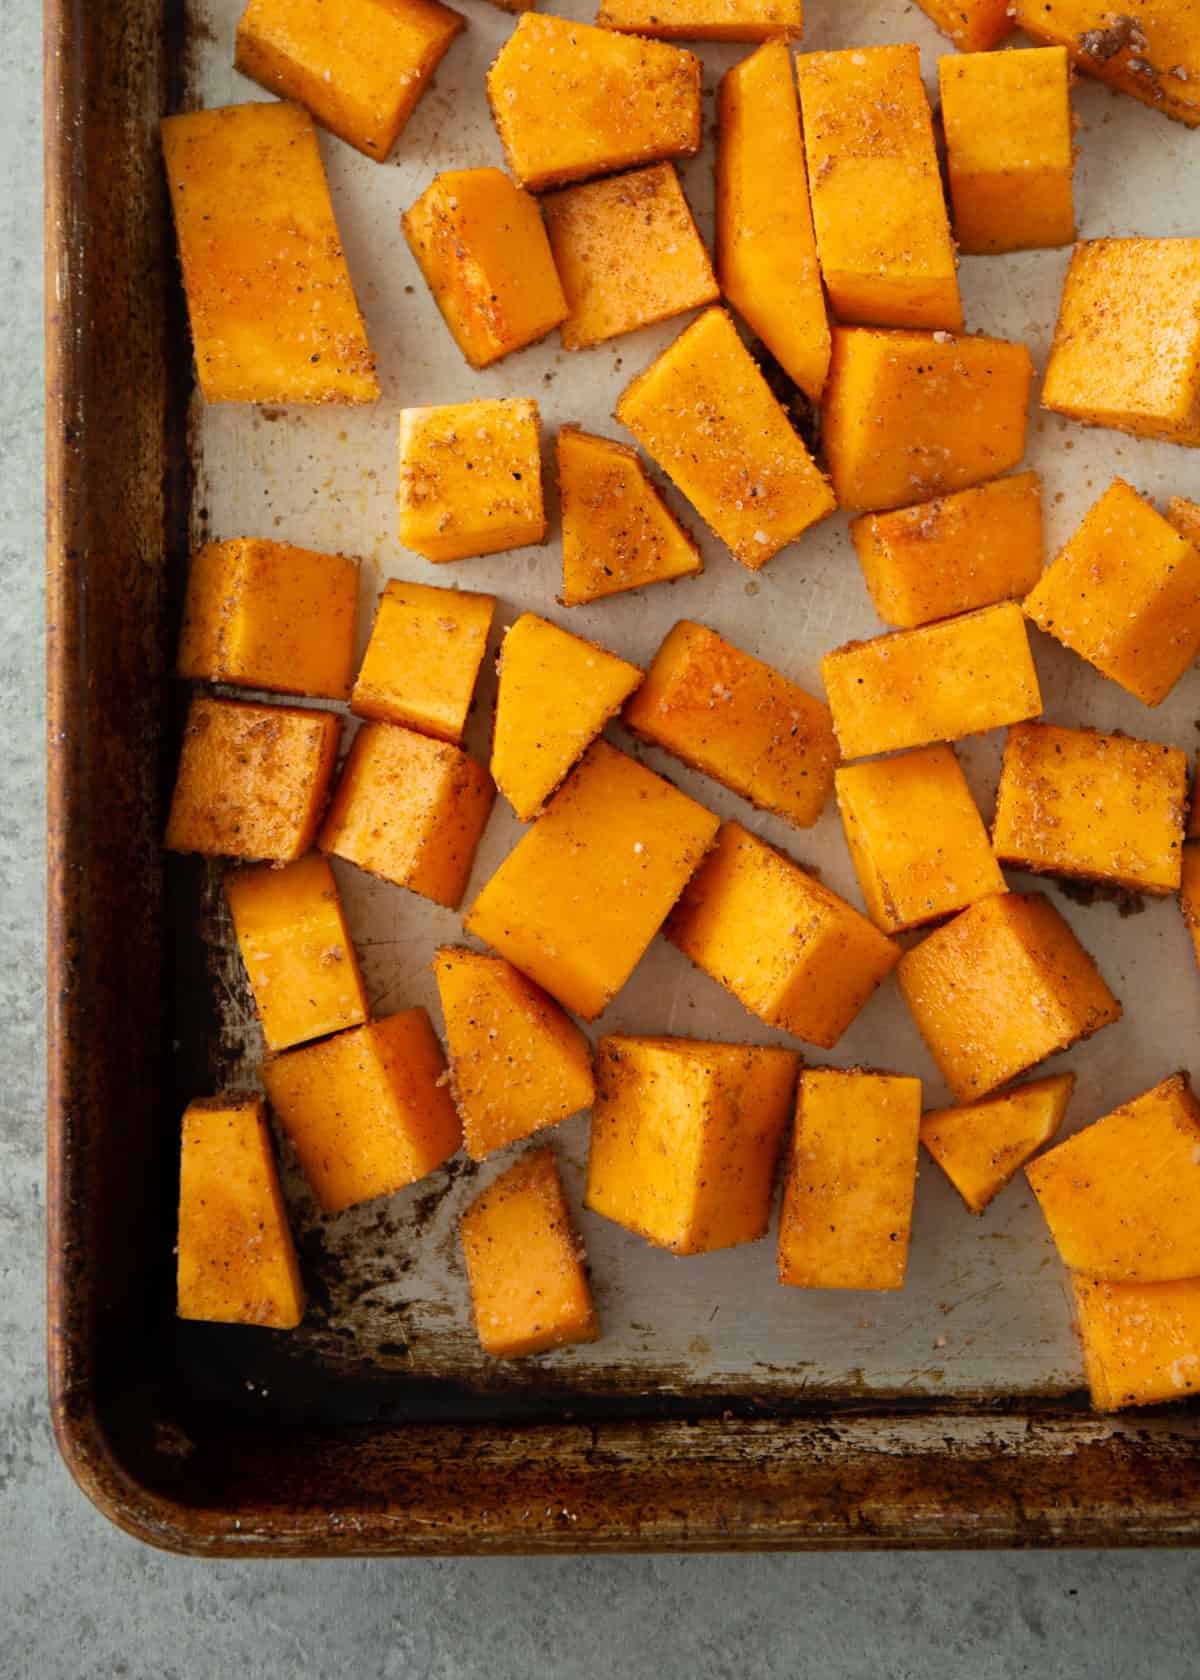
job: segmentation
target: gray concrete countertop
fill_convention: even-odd
[[[813,1675],[834,1680],[1006,1680],[1018,1676],[1179,1680],[1197,1674],[1197,1560],[1191,1553],[798,1556],[290,1564],[189,1562],[156,1554],[112,1530],[73,1487],[52,1444],[43,1392],[43,948],[40,21],[36,0],[1,0],[0,109],[0,337],[5,353],[0,442],[0,932],[0,1484],[0,1680],[89,1676],[163,1680],[339,1674],[455,1680],[551,1675],[567,1680],[610,1672],[696,1680]]]

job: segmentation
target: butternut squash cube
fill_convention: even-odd
[[[467,930],[499,952],[572,1011],[588,1021],[599,1015],[623,986],[714,838],[719,819],[628,756],[598,739],[541,816],[483,888],[464,921]]]
[[[1200,446],[1200,238],[1090,240],[1076,245],[1066,277],[1042,392],[1042,406],[1081,422],[1191,446]]]
[[[191,560],[177,666],[179,676],[285,693],[343,700],[349,697],[353,670],[359,562],[267,540],[240,539],[203,545]]]
[[[1070,55],[1075,68],[1192,127],[1200,123],[1200,38],[1197,34],[1193,0],[1154,0],[1152,5],[1139,5],[1134,12],[1114,11],[1102,0],[1010,0],[1015,23],[1037,42],[1063,45]]]
[[[832,787],[837,751],[828,707],[768,665],[737,648],[706,626],[685,620],[676,624],[662,643],[643,684],[625,708],[624,723],[639,738],[664,749],[757,805],[802,828],[817,822]]]
[[[451,333],[470,366],[479,369],[541,339],[566,317],[567,305],[537,201],[499,169],[484,167],[440,173],[401,219],[404,235]]]
[[[962,910],[979,899],[1008,890],[993,853],[984,824],[952,747],[935,745],[883,759],[843,767],[836,772],[837,798],[847,844],[871,920],[886,934],[907,931]]]
[[[1176,1073],[1140,1096],[1120,1106],[1025,1168],[1064,1263],[1075,1271],[1116,1282],[1158,1283],[1200,1276],[1200,1104],[1191,1090],[1186,1073]]]
[[[746,1009],[767,1023],[823,1048],[832,1048],[900,958],[900,949],[861,914],[784,854],[732,821],[723,826],[716,846],[688,885],[667,924],[667,937],[703,971],[728,989]]]
[[[1067,245],[1075,238],[1072,182],[1073,152],[1068,60],[1064,47],[1046,47],[993,53],[986,51],[939,58],[938,71],[955,237],[960,250],[974,255]]]
[[[168,850],[284,863],[299,857],[311,847],[324,809],[337,755],[342,720],[330,712],[196,697],[189,709],[164,843]]]
[[[615,413],[743,565],[757,571],[777,552],[836,507],[833,493],[740,338],[727,311],[714,307],[695,320],[620,396]]]
[[[1150,707],[1160,704],[1200,651],[1200,549],[1183,537],[1126,483],[1118,478],[1092,508],[1025,601],[1025,611],[1034,623]]]
[[[223,887],[268,1050],[276,1051],[362,1023],[368,1016],[367,1000],[332,869],[326,859],[314,851],[283,867],[262,865],[227,872]]]
[[[1200,847],[1189,845],[1184,849],[1181,873],[1180,903],[1185,922],[1191,936],[1198,966],[1200,963]]]
[[[919,49],[905,44],[801,54],[796,64],[812,212],[821,271],[834,315],[842,322],[959,331],[963,325],[955,252],[946,212],[929,105],[921,77]]]
[[[1036,716],[1043,707],[1021,608],[1014,603],[1005,603],[906,631],[895,631],[868,641],[848,643],[822,658],[822,672],[842,755],[849,759],[942,741],[952,741]]]
[[[840,507],[864,511],[895,508],[940,496],[998,476],[1018,464],[1023,456],[1032,364],[1027,346],[993,338],[835,328],[821,432],[827,464]]]
[[[444,54],[466,20],[436,0],[344,0],[333,13],[324,0],[250,0],[237,26],[235,67],[279,97],[305,105],[321,125],[369,157],[382,161],[390,152]]]
[[[487,89],[493,116],[512,171],[523,185],[535,191],[645,163],[697,153],[701,142],[701,65],[694,53],[663,43],[633,38],[555,16],[525,12],[488,72]]]
[[[704,566],[698,547],[671,513],[636,452],[626,446],[568,425],[560,429],[556,444],[561,511],[563,562],[563,605],[570,607],[642,586],[700,572]]]
[[[1200,1388],[1200,1278],[1163,1283],[1113,1283],[1074,1273],[1072,1280],[1077,1325],[1083,1346],[1085,1368],[1094,1409],[1104,1412],[1183,1399]]]
[[[541,474],[538,406],[533,399],[481,399],[463,404],[402,410],[399,437],[399,532],[401,543],[432,562],[445,562],[543,543],[546,533]]]
[[[302,1321],[305,1305],[304,1291],[278,1178],[264,1103],[260,1097],[231,1095],[192,1101],[183,1115],[177,1241],[177,1313],[183,1319],[292,1329]]]
[[[921,1121],[920,1139],[974,1215],[979,1215],[1031,1157],[1057,1134],[1074,1087],[1074,1075],[1068,1072],[1038,1079],[975,1103],[926,1112]]]
[[[1165,895],[1179,890],[1189,767],[1184,752],[1164,745],[1096,731],[1027,723],[1010,728],[1004,755],[993,829],[994,852],[1001,862],[1024,870],[1110,884],[1135,892]]]
[[[493,596],[391,580],[385,587],[351,699],[352,710],[361,716],[402,724],[453,744],[460,745],[484,656],[495,607]]]
[[[523,822],[541,813],[546,801],[644,677],[641,669],[594,643],[571,634],[533,613],[523,613],[506,632],[500,651],[491,772],[499,789]]]
[[[1011,0],[917,0],[917,4],[941,32],[950,39],[962,53],[981,53],[998,46],[1015,28]]]
[[[268,1097],[324,1213],[333,1215],[357,1203],[390,1194],[427,1176],[456,1152],[462,1141],[461,1127],[449,1090],[444,1057],[424,1009],[412,1008],[268,1059],[260,1069]]]
[[[594,1094],[591,1047],[586,1037],[548,995],[504,959],[448,945],[436,951],[433,966],[444,1014],[454,1097],[462,1120],[467,1153],[476,1160],[591,1106]]]
[[[825,1068],[802,1071],[786,1177],[778,1246],[779,1283],[795,1287],[892,1290],[904,1287],[915,1189],[922,1086],[915,1077]]]
[[[601,0],[595,21],[604,27],[654,38],[742,42],[779,38],[798,41],[802,35],[803,15],[802,0],[664,0]]]
[[[798,387],[815,403],[821,400],[829,365],[831,342],[809,198],[804,147],[791,55],[782,41],[771,41],[728,71],[720,83],[716,219],[717,268],[723,293]]]
[[[386,722],[368,722],[357,730],[320,834],[320,849],[448,908],[457,908],[464,895],[478,844],[489,816],[494,796],[493,781],[483,766],[457,747]]]
[[[1041,576],[1043,551],[1040,475],[1028,472],[996,480],[915,506],[861,516],[850,523],[850,532],[875,609],[884,622],[908,629],[1029,593]]]
[[[775,1165],[795,1085],[799,1056],[789,1049],[668,1038],[602,1037],[597,1048],[597,1099],[592,1121],[586,1206],[657,1245],[682,1255],[710,1252],[763,1237],[768,1227]]]
[[[204,400],[270,403],[363,403],[378,399],[379,386],[337,228],[312,118],[296,104],[253,103],[182,114],[162,120],[162,140],[194,347],[197,376]]]
[[[701,240],[673,164],[664,162],[614,177],[569,187],[548,195],[543,201],[550,244],[567,302],[567,313],[559,331],[564,349],[580,350],[716,300],[720,295],[707,250]]]
[[[900,988],[923,1038],[954,1096],[963,1104],[984,1095],[1024,1073],[1039,1062],[1121,1018],[1121,1006],[1063,917],[1042,894],[1006,894],[980,900],[904,954],[896,971]]]
[[[582,1244],[574,1229],[553,1154],[547,1147],[529,1152],[474,1200],[461,1220],[461,1235],[478,1334],[484,1353],[497,1358],[516,1358],[575,1343],[595,1341],[600,1334],[584,1264]]]

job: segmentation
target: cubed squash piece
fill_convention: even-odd
[[[440,173],[401,219],[405,237],[451,333],[470,366],[481,369],[545,336],[566,317],[567,306],[537,201],[500,169],[482,167]]]
[[[639,738],[664,749],[759,806],[802,828],[817,822],[832,787],[837,751],[828,707],[772,667],[737,648],[707,626],[685,620],[675,624],[660,647],[642,685],[625,708],[624,723]]]
[[[282,867],[266,864],[227,872],[222,883],[268,1051],[277,1051],[360,1024],[368,1018],[367,1000],[331,866],[315,851]]]
[[[1087,240],[1075,247],[1064,285],[1042,392],[1042,406],[1081,422],[1191,446],[1200,446],[1200,238],[1126,239]]]
[[[688,885],[667,926],[667,935],[699,968],[728,989],[748,1010],[767,1023],[823,1048],[832,1048],[900,958],[900,949],[854,908],[765,841],[732,822],[723,826],[716,846]]]
[[[721,41],[763,41],[774,38],[800,40],[803,24],[803,0],[660,0],[601,0],[595,21],[604,27],[655,38]]]
[[[324,0],[250,0],[237,26],[235,68],[279,97],[305,105],[321,125],[369,157],[380,161],[387,157],[436,68],[466,20],[436,0],[343,0],[334,11]]]
[[[888,935],[906,931],[957,912],[980,899],[1007,890],[983,822],[957,758],[950,746],[936,745],[839,769],[835,778],[838,804],[847,843],[870,918]]]
[[[284,863],[299,857],[311,847],[326,803],[337,754],[342,721],[330,712],[196,697],[189,709],[164,843],[168,850]]]
[[[1162,744],[1094,731],[1024,722],[1008,731],[992,832],[995,853],[1002,863],[1034,872],[1105,883],[1135,892],[1165,895],[1179,889],[1187,796],[1188,763],[1184,752]]]
[[[1198,966],[1200,963],[1200,847],[1189,845],[1184,850],[1181,873],[1180,901],[1184,920],[1191,936]]]
[[[466,1151],[474,1161],[591,1106],[594,1092],[590,1044],[583,1033],[545,992],[503,959],[460,947],[444,946],[436,952],[433,966],[443,1010],[454,1096],[462,1119]]]
[[[768,1225],[775,1164],[788,1116],[800,1056],[787,1049],[670,1038],[602,1037],[597,1048],[597,1098],[592,1120],[586,1206],[680,1256],[707,1252],[762,1238]]]
[[[1117,479],[1092,508],[1025,601],[1025,612],[1037,625],[1147,705],[1158,706],[1200,653],[1200,551],[1125,482]]]
[[[353,673],[359,566],[358,561],[266,540],[239,539],[206,544],[192,556],[177,665],[179,676],[258,689],[343,700],[349,697]]]
[[[334,1214],[363,1201],[390,1194],[427,1176],[458,1150],[462,1132],[449,1089],[444,1057],[424,1009],[414,1007],[266,1060],[261,1070],[268,1097],[324,1213]]]
[[[548,799],[643,678],[642,670],[594,643],[570,633],[533,613],[525,613],[507,630],[500,650],[491,772],[498,788],[524,822],[540,813]]]
[[[1014,29],[1012,0],[916,0],[919,6],[935,25],[962,53],[983,53],[1000,44]]]
[[[714,307],[699,317],[621,394],[615,413],[743,565],[757,571],[778,551],[835,508],[834,495],[739,336],[728,312]]]
[[[1003,478],[910,507],[860,516],[851,522],[850,531],[872,601],[879,616],[887,623],[906,629],[1028,594],[1041,576],[1043,553],[1041,486],[1038,473],[1028,472]]]
[[[1021,607],[1006,603],[835,649],[822,659],[822,672],[842,755],[849,759],[942,741],[952,741],[1036,716],[1043,707]]]
[[[379,398],[379,386],[336,225],[313,121],[298,105],[253,103],[182,114],[162,120],[162,140],[200,388],[205,400],[275,403],[368,403]]]
[[[1187,1074],[1180,1072],[1115,1110],[1028,1165],[1025,1170],[1064,1263],[1071,1269],[1116,1282],[1156,1283],[1200,1277],[1200,1103],[1191,1091]]]
[[[1027,346],[994,338],[835,328],[821,434],[827,463],[840,507],[859,512],[895,508],[947,494],[998,476],[1020,463],[1024,450],[1032,364]]]
[[[575,1343],[595,1341],[600,1334],[584,1264],[582,1244],[574,1229],[552,1150],[541,1148],[529,1152],[472,1201],[461,1221],[461,1235],[477,1330],[484,1353],[497,1358],[516,1358]]]
[[[717,267],[723,293],[793,381],[814,403],[820,401],[829,367],[831,340],[813,227],[797,93],[790,52],[782,42],[771,41],[728,71],[720,82],[716,220]]]
[[[230,1095],[192,1101],[183,1115],[177,1241],[177,1313],[183,1319],[291,1329],[300,1324],[305,1308],[304,1290],[278,1178],[262,1097]]]
[[[486,648],[495,607],[493,596],[392,580],[385,587],[351,699],[352,710],[361,716],[402,724],[456,745],[461,742]]]
[[[483,888],[464,921],[465,929],[494,948],[584,1020],[592,1020],[604,1010],[628,978],[715,837],[719,820],[657,775],[603,741],[596,741],[554,799]]]
[[[634,449],[569,425],[561,428],[556,443],[561,512],[563,563],[563,606],[576,606],[620,592],[703,571],[703,561],[696,544],[671,513]]]
[[[1070,1072],[1041,1078],[975,1103],[926,1112],[921,1121],[921,1142],[948,1177],[970,1211],[978,1216],[1038,1150],[1051,1141],[1058,1131],[1074,1087],[1074,1076]]]
[[[664,162],[614,177],[561,189],[543,199],[550,244],[569,308],[559,331],[564,349],[579,350],[717,300],[720,296],[707,250],[700,238],[673,164]]]
[[[465,404],[403,409],[399,433],[399,532],[401,543],[432,561],[445,562],[543,543],[547,531],[542,489],[538,405],[533,399],[479,399]]]
[[[1194,0],[1156,0],[1125,12],[1112,10],[1105,0],[1009,0],[1016,24],[1037,42],[1064,45],[1077,69],[1188,125],[1200,125],[1200,36],[1197,32]]]
[[[987,254],[1064,245],[1074,241],[1072,125],[1067,52],[1059,46],[997,52],[983,51],[939,58],[938,71],[955,237],[961,252]]]
[[[964,1103],[989,1093],[1048,1057],[1121,1018],[1121,1008],[1090,957],[1056,908],[1042,894],[1007,894],[980,900],[904,954],[897,970],[899,985],[924,1041],[956,1099]]]
[[[780,1284],[806,1288],[893,1290],[904,1286],[915,1188],[922,1088],[918,1078],[853,1069],[823,1069],[805,1069],[801,1074],[794,1129],[788,1158],[778,1244],[778,1272]]]
[[[1072,1278],[1076,1320],[1083,1347],[1085,1369],[1094,1408],[1103,1412],[1184,1399],[1200,1389],[1200,1278],[1164,1283],[1115,1283],[1075,1274]]]
[[[525,12],[488,72],[487,89],[492,112],[509,164],[520,183],[534,191],[659,160],[696,154],[701,142],[701,64],[688,50],[549,15]]]
[[[929,104],[921,77],[919,49],[913,44],[901,44],[801,54],[796,64],[812,212],[821,271],[834,315],[842,322],[958,331],[963,325],[955,254],[944,200]]]

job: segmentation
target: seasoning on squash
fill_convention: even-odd
[[[1193,0],[1160,0],[1125,11],[1112,8],[1107,0],[1008,0],[1015,24],[1037,42],[1064,46],[1075,68],[1190,126],[1200,125],[1200,37],[1197,33]]]
[[[493,596],[391,579],[385,587],[351,698],[351,709],[360,716],[397,723],[457,745],[461,743],[484,655],[496,603]]]
[[[399,537],[403,545],[434,562],[452,561],[543,543],[547,531],[542,489],[538,407],[535,400],[515,399],[479,399],[465,404],[403,409],[399,432]]]
[[[925,1112],[921,1122],[920,1139],[973,1214],[979,1215],[1031,1157],[1057,1134],[1074,1088],[1075,1075],[1070,1072],[1042,1077],[974,1103]]]

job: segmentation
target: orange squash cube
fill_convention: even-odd
[[[391,1194],[427,1176],[456,1152],[461,1143],[461,1128],[448,1087],[445,1060],[424,1009],[415,1007],[268,1059],[260,1071],[271,1103],[324,1213],[332,1215],[360,1202]]]
[[[584,1265],[582,1244],[573,1227],[553,1153],[546,1147],[529,1152],[474,1200],[461,1220],[461,1235],[478,1334],[484,1353],[497,1358],[521,1357],[569,1344],[594,1341],[600,1334]]]
[[[963,325],[956,261],[944,200],[928,100],[922,82],[918,47],[905,44],[800,54],[796,64],[813,219],[822,275],[834,315],[842,322],[958,331]]]
[[[634,449],[569,425],[560,429],[556,444],[561,511],[563,562],[563,606],[571,607],[642,586],[700,572],[704,565],[697,545],[670,512]]]
[[[230,1095],[192,1101],[183,1115],[177,1241],[177,1313],[183,1319],[292,1329],[302,1321],[305,1305],[303,1286],[280,1187],[262,1097]]]
[[[1027,472],[996,480],[915,506],[863,515],[851,522],[850,532],[876,612],[887,623],[907,629],[1028,594],[1041,576],[1043,556],[1041,485],[1038,473]]]
[[[1155,0],[1130,12],[1114,11],[1102,0],[1010,0],[1014,22],[1036,42],[1064,45],[1077,69],[1190,126],[1200,125],[1200,48],[1193,0]]]
[[[896,972],[900,987],[920,1033],[954,1096],[963,1104],[991,1092],[1047,1058],[1119,1019],[1122,1011],[1094,963],[1059,912],[1042,894],[1006,894],[980,900],[904,954]]]
[[[222,882],[268,1051],[276,1051],[362,1023],[368,1016],[367,1000],[331,866],[319,853],[309,853],[286,866],[260,865],[228,872]]]
[[[615,413],[743,565],[758,571],[776,552],[835,509],[834,494],[741,340],[728,312],[714,307],[699,317],[620,395]]]
[[[571,634],[535,614],[525,613],[507,630],[500,650],[491,772],[498,788],[523,822],[539,814],[550,796],[642,680],[642,670],[596,644]]]
[[[337,228],[312,118],[296,104],[253,103],[181,114],[162,120],[162,141],[193,340],[198,381],[205,400],[269,403],[363,403],[378,399],[379,386]]]
[[[1070,1072],[1041,1078],[974,1103],[927,1112],[921,1120],[921,1141],[973,1213],[979,1216],[1018,1171],[1042,1147],[1056,1136],[1074,1087],[1074,1075]]]
[[[717,267],[723,293],[788,375],[813,402],[820,402],[829,366],[831,342],[809,198],[804,147],[791,55],[783,41],[771,41],[727,72],[720,83],[716,221]]]
[[[886,758],[844,767],[835,772],[837,798],[847,844],[871,920],[886,934],[907,931],[962,910],[979,899],[1008,890],[957,757],[949,746],[934,745]]]
[[[721,829],[718,843],[692,879],[667,924],[667,936],[698,967],[729,990],[750,1012],[769,1024],[823,1048],[832,1048],[900,958],[900,949],[851,906],[785,855],[732,821]]]
[[[675,624],[660,647],[642,685],[625,707],[624,724],[639,738],[660,747],[759,806],[802,828],[817,822],[832,787],[837,751],[828,707],[768,665],[737,648],[706,626],[685,620]]]
[[[802,1071],[786,1177],[778,1243],[779,1283],[793,1287],[892,1290],[904,1287],[915,1189],[922,1086],[918,1079],[855,1068],[847,1070],[825,1068]]]
[[[701,64],[695,54],[672,45],[630,37],[555,16],[525,12],[488,72],[487,89],[492,112],[510,166],[521,184],[536,191],[654,161],[696,154],[701,144]]]
[[[774,1170],[796,1080],[799,1056],[789,1049],[668,1038],[602,1037],[597,1048],[597,1099],[592,1121],[586,1206],[658,1245],[682,1256],[708,1252],[761,1238],[768,1227]]]
[[[463,404],[402,410],[399,435],[399,534],[401,543],[431,561],[445,562],[543,543],[547,531],[542,489],[538,406],[533,399],[481,399]]]
[[[941,32],[963,53],[982,53],[998,46],[1014,29],[1013,0],[917,0],[917,4]]]
[[[907,506],[994,478],[1018,464],[1023,456],[1032,364],[1026,345],[986,337],[835,328],[822,431],[826,460],[840,507],[865,512]]]
[[[464,921],[467,931],[487,943],[585,1021],[601,1013],[621,989],[715,837],[719,819],[631,758],[600,739],[482,890]]]
[[[1155,1283],[1200,1277],[1200,1104],[1191,1090],[1186,1073],[1176,1073],[1132,1101],[1125,1103],[1030,1164],[1025,1170],[1064,1262],[1070,1269],[1115,1282]]]
[[[1200,653],[1200,549],[1183,537],[1126,483],[1118,478],[1092,508],[1025,601],[1025,611],[1035,624],[1149,706],[1159,705]]]
[[[444,1015],[454,1097],[462,1120],[467,1153],[476,1160],[591,1106],[594,1093],[591,1046],[584,1034],[545,992],[503,959],[460,947],[445,946],[436,951],[433,966]]]
[[[664,0],[601,0],[595,21],[604,27],[654,38],[741,42],[773,39],[800,40],[803,22],[802,0]]]
[[[197,697],[189,709],[164,843],[168,850],[284,863],[299,857],[311,847],[327,798],[338,749],[342,721],[330,712]]]
[[[493,596],[391,580],[385,587],[351,699],[351,708],[357,715],[401,724],[457,745],[461,743],[485,651],[495,607]]]
[[[1189,844],[1184,851],[1181,872],[1180,903],[1184,919],[1192,940],[1198,966],[1200,963],[1200,848]]]
[[[1164,1283],[1113,1283],[1076,1274],[1072,1279],[1077,1326],[1083,1346],[1085,1368],[1094,1409],[1104,1412],[1183,1399],[1200,1388],[1200,1278]]]
[[[451,333],[470,366],[479,369],[547,336],[567,315],[567,305],[537,201],[499,169],[484,167],[440,173],[401,219],[404,235]]]

